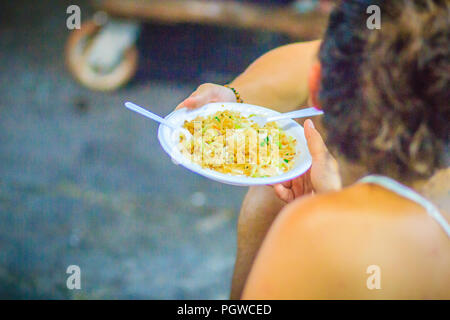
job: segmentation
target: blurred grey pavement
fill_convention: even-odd
[[[236,244],[236,220],[246,188],[229,186],[208,180],[175,165],[158,145],[156,124],[125,109],[122,102],[131,100],[163,115],[167,114],[201,82],[224,82],[233,78],[254,59],[269,49],[288,42],[284,37],[271,34],[193,25],[170,26],[146,24],[139,39],[140,63],[137,77],[125,87],[111,94],[90,91],[75,82],[64,65],[64,47],[69,31],[65,28],[66,9],[69,4],[78,4],[82,10],[82,21],[87,20],[94,13],[89,1],[3,1],[0,8],[0,298],[103,299],[213,299],[228,297]],[[66,289],[66,267],[77,264],[81,268],[82,290]]]

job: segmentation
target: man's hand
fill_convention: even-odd
[[[219,85],[210,83],[206,83],[201,85],[187,98],[178,105],[175,109],[179,109],[185,107],[192,109],[199,108],[208,103],[217,102],[236,102],[236,98],[232,90],[226,87]]]
[[[312,166],[305,174],[289,181],[274,185],[275,192],[280,199],[286,202],[290,202],[303,195],[310,194],[314,192],[319,193],[341,189],[341,179],[339,173],[338,165],[336,161],[329,152],[319,132],[315,129],[312,121],[308,119],[304,125],[305,135],[312,158]]]

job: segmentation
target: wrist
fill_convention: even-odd
[[[235,97],[235,101],[239,103],[243,103],[244,102],[239,92],[236,88],[231,85],[225,84],[224,87],[225,87],[232,91]]]

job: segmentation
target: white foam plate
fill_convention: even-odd
[[[282,174],[270,177],[258,178],[225,174],[209,169],[204,168],[182,155],[177,146],[179,141],[179,132],[160,124],[158,131],[158,138],[161,145],[165,151],[172,159],[174,163],[179,164],[191,171],[213,180],[226,184],[242,186],[265,185],[278,183],[290,180],[305,173],[310,167],[312,160],[309,152],[304,134],[303,127],[294,120],[289,119],[277,121],[278,125],[289,135],[296,139],[296,154],[293,167],[288,171]],[[248,104],[238,103],[219,102],[217,103],[211,103],[197,109],[191,110],[184,108],[174,111],[165,117],[165,119],[181,127],[186,119],[189,121],[199,116],[205,117],[221,110],[229,110],[238,111],[244,116],[248,116],[252,114],[272,116],[280,113],[263,107]]]

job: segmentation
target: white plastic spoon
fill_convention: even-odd
[[[269,122],[286,119],[292,119],[296,118],[309,117],[323,114],[323,111],[320,110],[313,107],[309,107],[311,108],[307,108],[290,112],[280,114],[275,116],[267,117],[256,116],[251,118],[252,122],[253,121],[262,127],[263,126],[267,123]]]
[[[125,106],[129,109],[138,113],[144,116],[154,120],[171,128],[175,130],[179,130],[181,128],[180,127],[171,123],[167,121],[163,118],[139,106],[131,102],[125,102]]]
[[[125,106],[129,109],[138,113],[146,117],[156,121],[176,131],[180,131],[184,134],[186,138],[190,138],[192,136],[190,132],[186,129],[180,126],[173,124],[161,117],[135,104],[131,102],[125,102]]]

